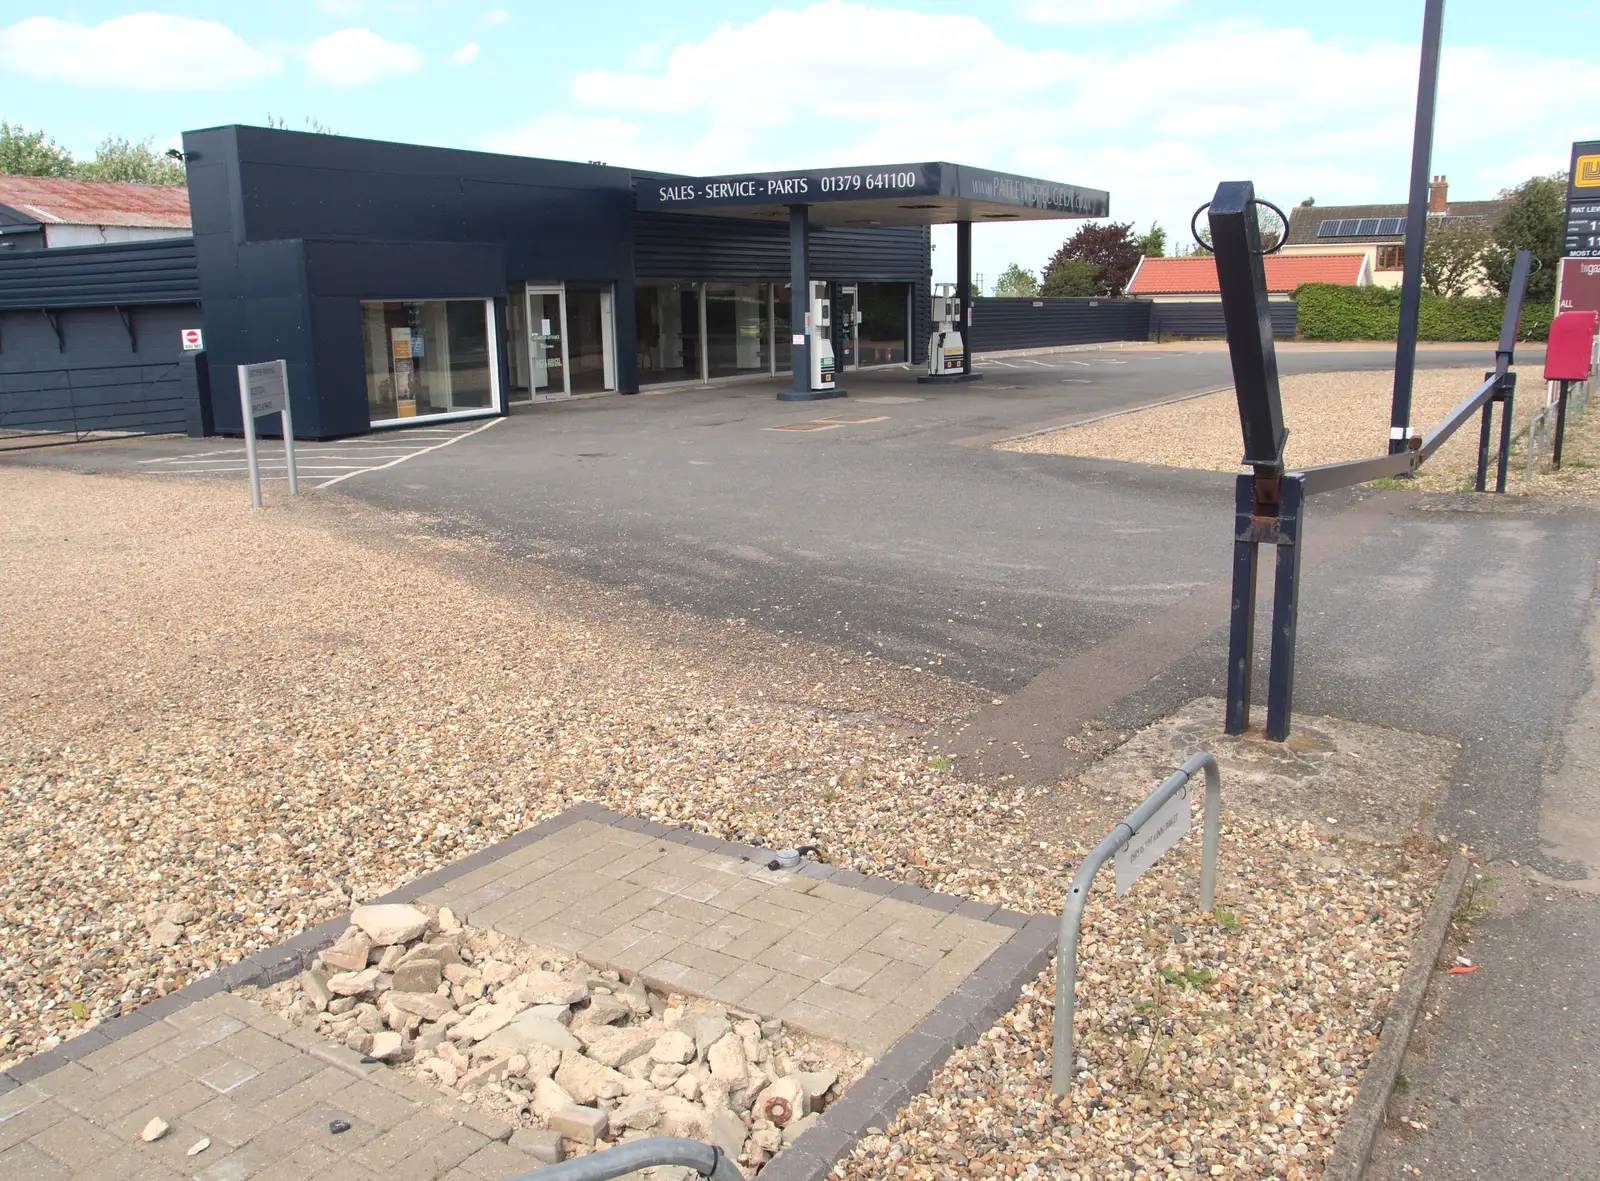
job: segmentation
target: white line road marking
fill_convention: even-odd
[[[1058,366],[1037,361],[1027,360],[1026,363],[1040,367],[1049,368],[1057,368]]]
[[[351,472],[333,478],[318,485],[317,488],[326,488],[367,471],[381,471],[413,458],[452,444],[482,432],[503,422],[505,418],[494,418],[479,427],[451,437],[443,441],[380,465]]]
[[[1081,361],[1071,360],[1069,364],[1077,365],[1083,367],[1091,367],[1090,363]]]
[[[1126,360],[1111,360],[1107,359],[1102,362],[1103,364],[1114,365],[1124,365],[1128,363]]]

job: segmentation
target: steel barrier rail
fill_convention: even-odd
[[[1059,1097],[1069,1093],[1075,1073],[1074,1025],[1076,976],[1080,927],[1093,881],[1100,868],[1173,796],[1186,791],[1191,778],[1203,768],[1205,775],[1206,795],[1203,828],[1202,861],[1199,894],[1201,911],[1211,911],[1215,905],[1215,881],[1219,842],[1221,783],[1219,767],[1214,756],[1203,752],[1191,756],[1088,854],[1076,873],[1061,919],[1057,951],[1057,986],[1052,1041],[1052,1092]]]
[[[683,1138],[657,1137],[620,1145],[511,1177],[505,1181],[606,1181],[645,1168],[663,1165],[673,1165],[695,1169],[701,1176],[717,1181],[745,1181],[742,1172],[728,1156],[715,1146]]]

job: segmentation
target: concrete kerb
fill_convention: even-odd
[[[884,1126],[904,1103],[924,1089],[928,1081],[955,1050],[975,1040],[1010,1006],[1028,979],[1036,977],[1050,961],[1056,923],[1051,915],[1029,915],[811,861],[800,871],[804,876],[910,902],[941,914],[966,914],[1012,928],[1013,935],[930,1014],[905,1034],[806,1131],[762,1170],[773,1181],[825,1181],[838,1159],[871,1128]],[[349,920],[341,917],[321,924],[151,1002],[0,1073],[0,1094],[5,1094],[208,997],[240,985],[270,985],[295,976],[346,929]],[[772,858],[773,850],[740,844],[619,814],[588,801],[370,901],[377,903],[408,902],[582,820],[586,820],[761,864]],[[330,1044],[319,1057],[330,1061],[333,1051],[352,1052]],[[371,1065],[359,1073],[381,1070]]]
[[[1378,1046],[1362,1078],[1323,1175],[1325,1181],[1361,1181],[1382,1124],[1413,1031],[1438,962],[1469,867],[1467,857],[1459,851],[1454,855],[1436,892],[1399,989],[1386,1013]]]

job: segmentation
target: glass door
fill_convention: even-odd
[[[853,370],[859,368],[859,353],[858,342],[860,318],[858,308],[857,286],[853,285],[841,285],[837,287],[838,296],[831,311],[836,328],[836,367],[840,370]]]
[[[566,321],[565,295],[561,285],[539,286],[529,284],[526,295],[530,390],[533,400],[550,400],[568,397],[571,392],[568,375],[568,346],[565,329]]]

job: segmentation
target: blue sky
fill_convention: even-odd
[[[1220,179],[1247,177],[1279,204],[1404,200],[1422,0],[1285,5],[1223,0],[1000,0],[983,3],[699,3],[524,3],[475,0],[277,0],[261,4],[0,1],[0,117],[45,130],[81,154],[107,133],[172,142],[181,129],[282,116],[295,128],[310,116],[344,134],[701,173],[944,159],[1110,189],[1114,219],[1179,228]],[[1600,138],[1600,2],[1568,0],[1514,7],[1488,0],[1450,0],[1434,162],[1457,198],[1484,197],[1531,174],[1564,167],[1573,138]],[[1070,226],[1041,224],[977,227],[975,269],[992,278],[1011,260],[1036,270]],[[936,278],[953,269],[953,235],[937,231]]]

